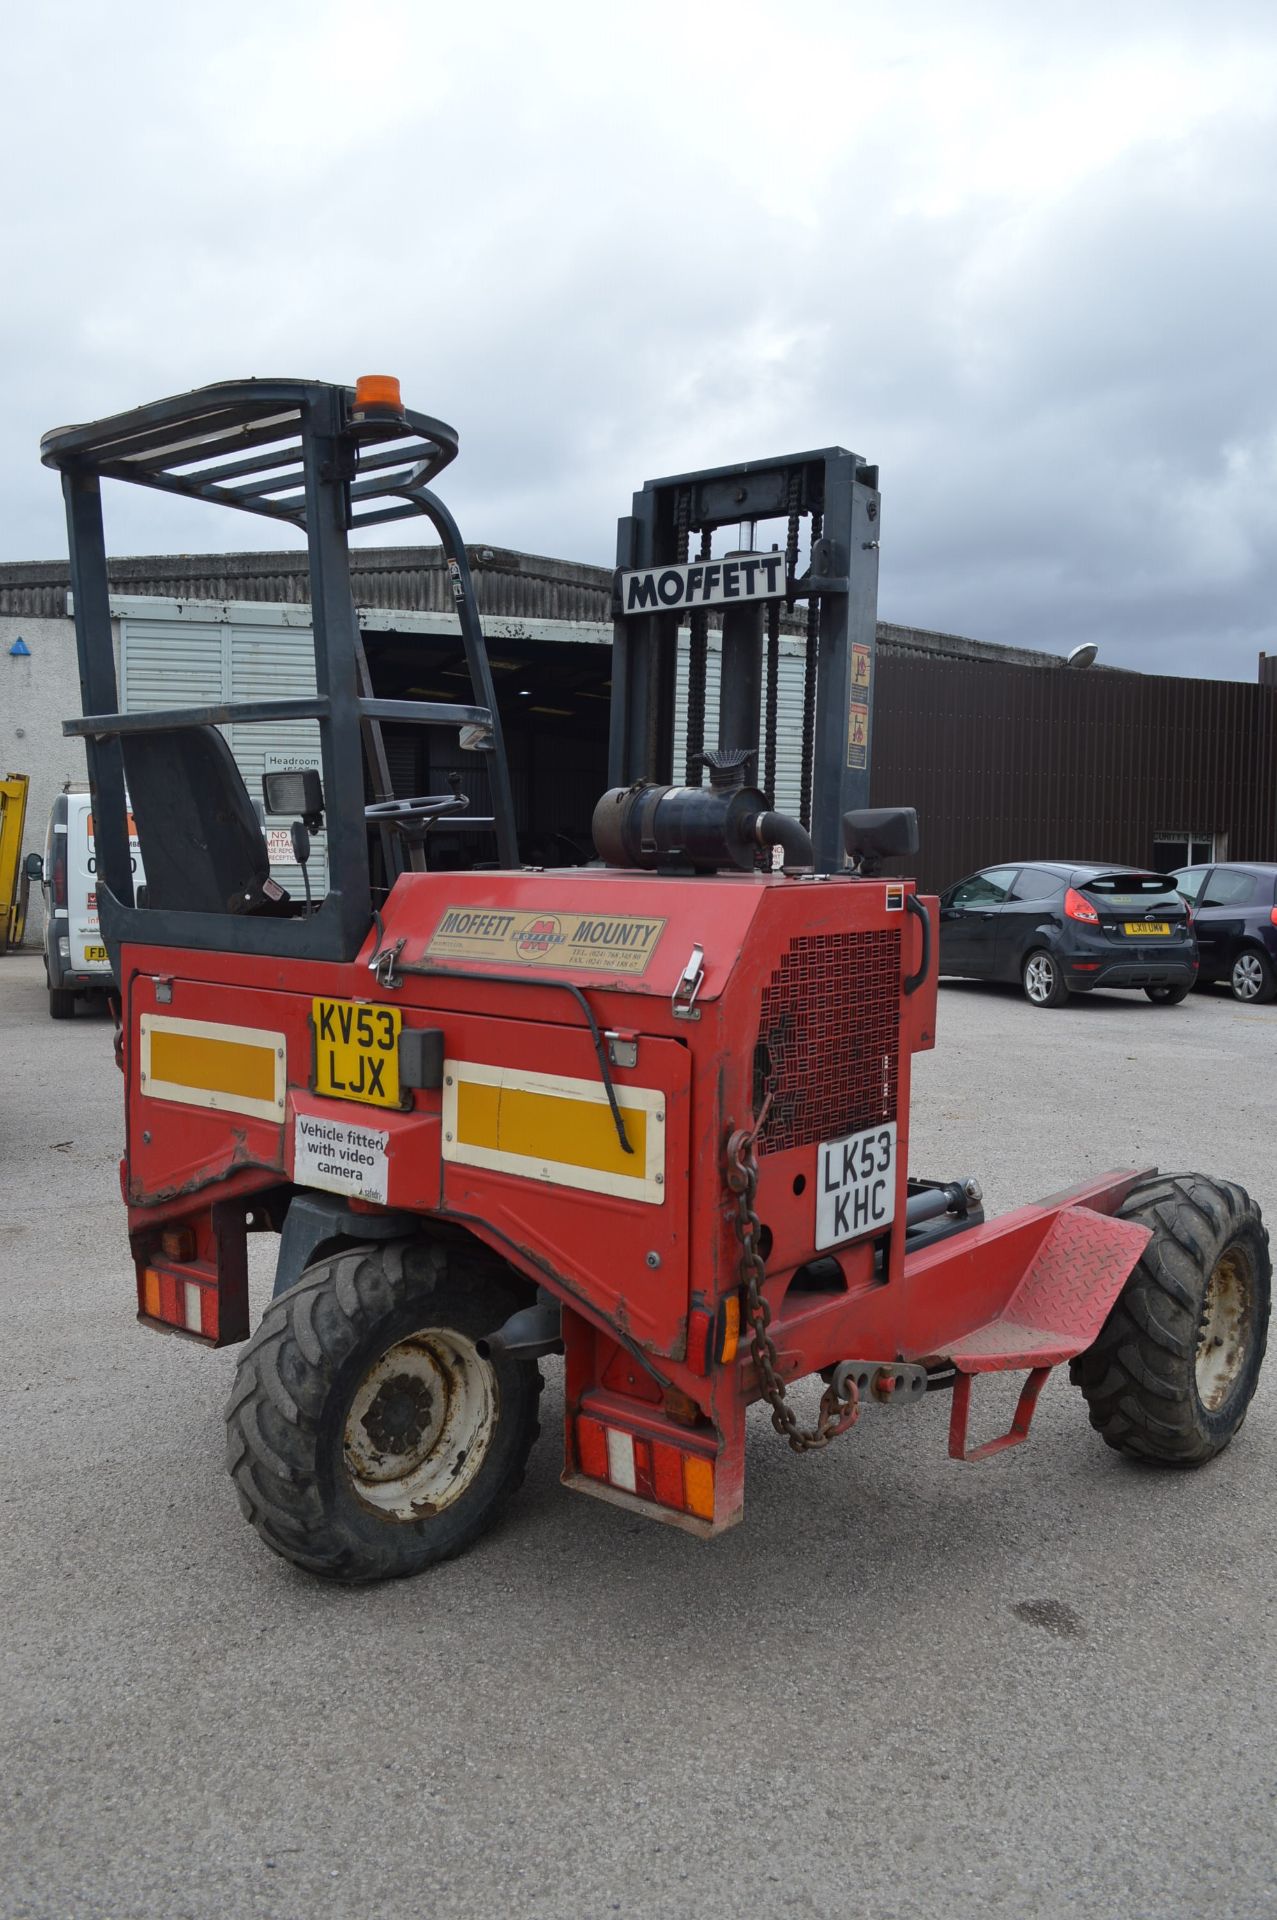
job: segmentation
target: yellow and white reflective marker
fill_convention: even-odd
[[[445,1060],[443,1098],[443,1159],[554,1184],[660,1204],[665,1196],[665,1094],[658,1090],[616,1084],[614,1088],[631,1153],[623,1151],[602,1081],[552,1075],[521,1069]]]
[[[286,1039],[281,1032],[154,1014],[140,1016],[140,1088],[144,1096],[219,1111],[237,1112],[281,1123],[285,1112],[286,1068]]]

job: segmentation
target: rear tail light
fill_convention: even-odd
[[[143,1229],[134,1236],[138,1316],[145,1323],[191,1336],[211,1345],[225,1346],[249,1337],[245,1209],[237,1202],[214,1203],[209,1216],[155,1229]]]
[[[577,1457],[582,1473],[632,1496],[711,1522],[714,1516],[714,1460],[665,1441],[633,1433],[625,1428],[584,1414],[576,1419]]]
[[[53,857],[51,883],[52,903],[55,908],[66,909],[67,902],[68,836],[64,833],[54,833],[53,838]]]
[[[141,1313],[144,1318],[204,1339],[217,1340],[219,1328],[219,1299],[216,1278],[194,1278],[163,1266],[148,1265],[142,1271],[139,1288]]]
[[[1270,922],[1277,927],[1277,906],[1274,906],[1270,911]]]
[[[1095,906],[1074,888],[1068,887],[1064,900],[1064,914],[1073,920],[1098,926],[1100,917]]]

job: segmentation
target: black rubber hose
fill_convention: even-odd
[[[761,846],[771,847],[779,845],[785,852],[783,868],[810,868],[815,860],[810,835],[797,821],[781,813],[769,811],[758,815],[755,825],[755,836]]]
[[[903,991],[909,997],[924,983],[930,971],[932,952],[932,930],[930,912],[914,894],[907,894],[904,902],[908,911],[920,920],[922,936],[922,950],[918,970],[903,982]]]

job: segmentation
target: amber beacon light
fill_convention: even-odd
[[[381,374],[369,374],[357,377],[353,412],[356,418],[362,418],[391,415],[402,417],[404,410],[398,377]]]

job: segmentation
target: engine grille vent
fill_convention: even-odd
[[[754,1065],[755,1114],[769,1091],[773,1101],[758,1140],[760,1149],[773,1152],[839,1137],[896,1117],[900,978],[900,933],[894,930],[801,937],[792,942],[763,994]]]

